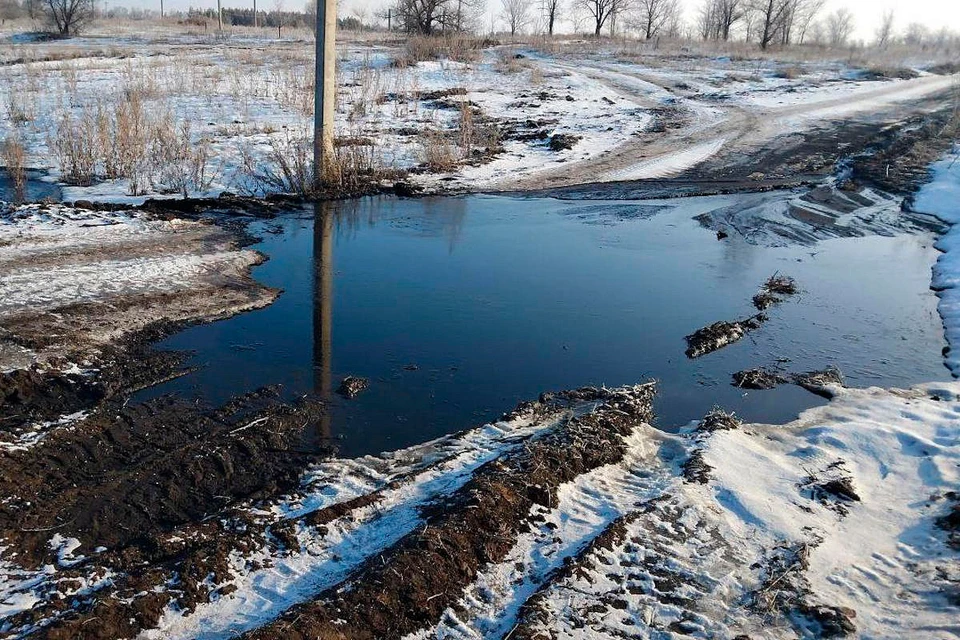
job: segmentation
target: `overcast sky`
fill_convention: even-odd
[[[828,0],[824,12],[832,11],[839,7],[846,7],[852,11],[855,17],[856,28],[854,37],[870,40],[883,12],[893,8],[896,17],[895,26],[900,31],[910,22],[919,22],[936,31],[944,27],[960,32],[960,0]],[[348,15],[354,6],[364,6],[374,10],[390,4],[390,0],[340,0],[340,15]],[[165,6],[172,9],[185,9],[191,6],[202,8],[216,7],[216,0],[165,0]],[[160,0],[106,0],[108,6],[124,5],[158,9]],[[688,18],[692,19],[703,0],[680,0]],[[488,13],[492,15],[498,11],[502,0],[486,0]],[[305,0],[283,0],[287,9],[299,9],[305,5]],[[253,0],[222,0],[225,6],[235,6],[252,5]],[[272,8],[274,0],[258,0],[263,8]],[[566,4],[572,0],[563,0]]]

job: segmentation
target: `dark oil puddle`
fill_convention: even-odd
[[[482,423],[545,390],[659,380],[658,425],[669,428],[686,423],[719,404],[750,421],[783,422],[823,400],[794,386],[749,393],[730,386],[730,374],[745,368],[777,365],[794,372],[838,366],[851,386],[899,386],[950,378],[942,363],[943,331],[929,283],[936,254],[929,237],[911,236],[829,240],[812,247],[766,248],[731,237],[721,242],[691,219],[706,210],[736,204],[738,195],[654,203],[591,203],[481,196],[407,200],[388,198],[319,205],[253,227],[264,239],[256,247],[271,258],[253,273],[260,281],[285,291],[271,307],[184,331],[160,343],[163,348],[193,350],[196,372],[140,393],[138,400],[172,392],[215,404],[264,385],[282,384],[289,397],[315,392],[332,399],[330,421],[323,427],[347,456],[393,450]],[[684,357],[684,336],[714,321],[738,319],[754,312],[750,300],[760,284],[776,271],[796,278],[804,292],[770,311],[770,321],[739,343],[691,362]],[[347,374],[370,378],[370,388],[352,401],[331,393]]]

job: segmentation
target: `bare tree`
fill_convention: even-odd
[[[717,0],[707,0],[701,6],[698,12],[697,17],[696,26],[698,34],[703,40],[716,39],[717,27]]]
[[[362,33],[364,25],[368,17],[369,11],[367,7],[363,5],[356,5],[351,10],[352,17],[356,19],[358,23],[358,31]]]
[[[758,22],[759,42],[761,49],[765,50],[781,36],[787,15],[792,11],[792,0],[754,0],[753,10],[758,14]]]
[[[514,36],[528,25],[530,19],[529,10],[530,9],[529,0],[501,0],[501,17],[507,24],[512,36]]]
[[[677,0],[637,0],[637,21],[636,26],[646,39],[657,37],[670,22],[678,12],[678,5]]]
[[[461,31],[465,29],[468,22],[482,7],[482,0],[398,0],[392,8],[392,15],[397,25],[405,31],[425,35],[431,35],[446,30]]]
[[[590,16],[595,27],[594,35],[600,37],[601,29],[611,16],[621,12],[627,6],[627,0],[575,0],[577,6],[583,9]]]
[[[547,32],[551,37],[554,33],[554,28],[559,14],[561,10],[560,0],[541,0],[541,12],[546,22]]]
[[[707,0],[701,7],[696,25],[700,36],[704,39],[728,40],[733,25],[743,19],[747,13],[744,0]]]
[[[43,12],[45,17],[51,25],[56,28],[59,34],[66,36],[75,35],[94,18],[94,0],[43,0]]]
[[[853,18],[852,14],[848,9],[841,7],[827,17],[827,21],[826,25],[829,44],[834,47],[844,46],[852,33],[853,29]]]
[[[912,46],[919,46],[929,39],[929,31],[927,27],[920,23],[914,22],[908,25],[903,38],[906,44]]]
[[[796,40],[799,44],[803,44],[806,38],[807,33],[816,16],[822,9],[826,0],[794,0],[797,5],[794,10],[793,21],[797,36]]]
[[[27,13],[26,7],[22,7],[16,0],[0,0],[0,23],[10,20],[18,19]]]
[[[894,12],[891,8],[882,15],[880,24],[876,31],[876,47],[883,49],[889,45],[893,32]]]

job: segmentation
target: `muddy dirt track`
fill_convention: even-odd
[[[756,187],[770,180],[770,187],[785,179],[799,181],[820,179],[834,172],[836,163],[889,138],[888,128],[901,129],[909,119],[937,110],[956,116],[955,80],[949,76],[932,75],[900,83],[878,82],[876,87],[843,97],[826,95],[800,102],[771,105],[715,99],[674,80],[653,74],[629,72],[607,63],[579,61],[574,67],[563,62],[543,62],[562,71],[576,70],[598,80],[654,114],[653,125],[628,142],[596,158],[527,177],[506,180],[493,187],[505,191],[527,191],[596,183],[678,178],[697,181],[754,182]],[[945,150],[942,134],[940,148],[931,154],[933,158]]]

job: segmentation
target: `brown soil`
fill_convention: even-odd
[[[592,557],[600,550],[609,550],[618,546],[626,539],[629,524],[643,516],[644,511],[640,510],[615,519],[597,536],[539,587],[536,593],[525,602],[518,613],[518,623],[509,637],[516,640],[550,640],[548,636],[537,630],[538,627],[549,623],[549,618],[542,609],[541,601],[546,597],[549,588],[553,585],[582,574],[585,566],[591,562]]]
[[[204,411],[191,404],[172,399],[161,399],[129,407],[115,402],[100,406],[86,419],[69,430],[54,431],[42,443],[24,452],[7,452],[0,460],[0,492],[10,498],[0,506],[0,536],[18,546],[20,561],[30,568],[50,561],[50,549],[46,545],[51,530],[80,540],[85,550],[103,546],[109,549],[129,545],[146,532],[168,531],[178,525],[199,520],[236,501],[260,497],[295,487],[302,467],[325,452],[298,452],[304,424],[317,423],[321,409],[317,404],[294,408],[281,404],[275,392],[261,391],[240,399],[216,411]]]
[[[855,620],[856,612],[849,608],[821,604],[815,600],[805,573],[809,568],[809,556],[811,549],[819,543],[815,538],[812,542],[781,546],[773,549],[761,570],[763,577],[761,584],[751,596],[751,606],[760,613],[767,615],[779,613],[792,622],[797,632],[814,637],[827,638],[848,636],[856,632]]]
[[[185,610],[209,599],[214,586],[229,577],[228,558],[232,551],[250,552],[270,539],[282,546],[285,538],[264,536],[265,525],[232,508],[243,502],[270,497],[297,489],[303,467],[330,454],[330,450],[302,450],[307,430],[319,428],[322,406],[307,399],[292,407],[281,402],[274,390],[263,390],[236,400],[217,410],[206,410],[175,399],[164,398],[131,407],[116,399],[101,403],[89,417],[68,429],[55,431],[32,449],[0,455],[0,492],[9,497],[0,508],[0,538],[18,549],[17,561],[27,569],[58,563],[57,552],[48,542],[53,534],[80,540],[79,554],[96,557],[73,568],[62,566],[48,596],[31,610],[8,621],[12,630],[46,620],[44,638],[125,638],[156,624],[164,608],[173,601]],[[118,574],[109,588],[110,598],[98,592],[82,598],[65,599],[56,592],[69,587],[71,579],[100,574],[108,570]],[[155,591],[175,578],[180,587]]]
[[[949,502],[947,513],[936,520],[936,525],[947,533],[947,544],[954,549],[960,551],[960,494],[953,491],[948,491],[945,496]]]
[[[697,358],[717,350],[742,339],[748,332],[758,329],[767,319],[766,314],[760,313],[753,316],[740,320],[728,322],[720,321],[706,327],[699,329],[692,334],[685,337],[688,347],[685,352],[686,356],[692,359]]]
[[[509,454],[480,468],[465,486],[429,512],[426,525],[368,563],[349,584],[287,611],[280,619],[245,636],[254,639],[377,638],[398,637],[435,623],[485,565],[501,560],[513,546],[518,534],[527,529],[530,510],[535,504],[555,506],[558,486],[592,469],[621,460],[626,447],[621,437],[652,417],[653,384],[636,387],[632,393],[614,393],[594,413],[571,418],[546,435]]]
[[[784,298],[799,293],[799,288],[794,279],[788,276],[783,276],[779,274],[773,274],[761,287],[757,294],[753,297],[752,301],[754,305],[758,310],[762,311],[776,304],[783,302]]]
[[[772,389],[781,384],[787,382],[786,378],[777,372],[760,367],[760,368],[751,369],[737,372],[732,375],[733,385],[739,388],[755,390],[767,390]]]

